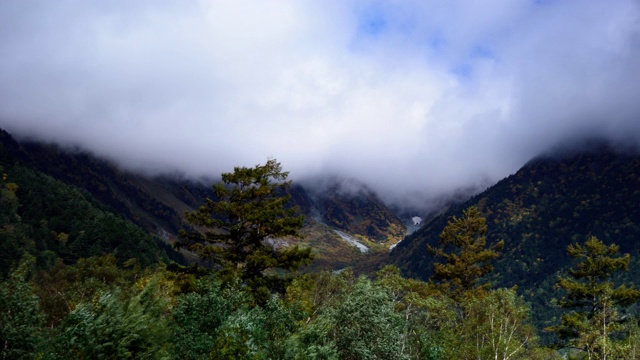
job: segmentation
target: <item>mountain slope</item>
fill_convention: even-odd
[[[323,220],[332,226],[345,231],[362,236],[375,243],[390,244],[397,242],[404,237],[406,230],[402,223],[378,198],[372,191],[363,186],[354,191],[345,191],[337,184],[324,191],[318,201],[318,205],[321,210]]]
[[[181,256],[159,239],[101,204],[87,192],[57,180],[43,173],[20,164],[12,150],[16,145],[6,133],[0,133],[1,140],[0,145],[0,189],[0,278],[26,254],[34,256],[40,268],[46,268],[60,261],[70,264],[75,262],[80,258],[103,255],[112,253],[121,265],[132,257],[138,259],[138,263],[143,266],[148,266],[161,261],[168,261],[170,256],[175,261],[182,261]]]
[[[571,261],[565,250],[570,243],[583,242],[592,234],[606,243],[620,244],[621,252],[632,254],[632,264],[625,280],[637,279],[640,259],[640,156],[618,153],[605,146],[599,145],[586,152],[575,152],[553,157],[540,157],[530,162],[517,172],[464,203],[438,216],[400,243],[387,260],[398,265],[406,275],[427,280],[432,274],[434,259],[427,251],[426,244],[437,245],[440,233],[451,216],[461,214],[462,210],[470,206],[477,206],[486,218],[488,227],[487,243],[492,244],[504,240],[505,246],[501,257],[495,262],[495,269],[489,280],[500,286],[510,287],[514,285],[533,302],[534,314],[542,312],[548,314],[539,321],[551,321],[553,310],[549,305],[557,295],[552,288],[557,274],[567,268]]]
[[[202,205],[207,197],[215,197],[210,185],[174,176],[154,177],[123,171],[113,164],[82,151],[62,149],[58,146],[30,141],[17,142],[6,132],[0,130],[0,145],[6,150],[2,153],[26,167],[45,174],[87,192],[110,210],[122,215],[153,234],[161,236],[170,243],[174,240],[179,229],[185,225],[185,213]],[[290,190],[291,206],[296,206],[307,218],[303,232],[305,238],[299,241],[304,245],[313,247],[316,258],[313,269],[336,269],[351,265],[369,256],[343,240],[335,230],[340,230],[366,243],[375,251],[385,251],[389,245],[404,236],[405,230],[402,224],[371,191],[358,183],[357,191],[347,192],[337,186],[315,189],[294,184]]]
[[[457,207],[438,216],[398,245],[392,257],[407,273],[415,277],[428,278],[431,270],[426,264],[432,260],[426,249],[426,243],[434,245],[448,218],[453,215],[459,215],[463,209],[473,205],[478,207],[486,217],[489,228],[487,235],[489,243],[505,240],[505,250],[501,262],[510,260],[517,263],[510,267],[508,279],[517,283],[540,274],[545,274],[555,269],[558,261],[566,260],[565,250],[568,243],[585,240],[590,235],[598,236],[602,241],[619,243],[623,252],[637,250],[640,229],[640,157],[617,154],[609,150],[576,155],[560,160],[552,158],[539,158],[529,163],[516,173]]]

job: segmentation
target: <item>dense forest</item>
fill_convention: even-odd
[[[310,271],[315,255],[309,242],[299,241],[306,219],[289,202],[299,196],[275,159],[254,168],[236,168],[208,191],[185,189],[181,196],[195,206],[186,215],[177,245],[182,253],[145,229],[117,213],[117,207],[96,198],[94,194],[45,174],[28,162],[15,156],[14,149],[0,148],[0,271],[0,354],[7,359],[185,358],[189,359],[637,359],[640,334],[635,306],[640,296],[631,283],[639,267],[634,234],[637,206],[621,207],[621,196],[633,200],[638,196],[638,158],[606,152],[569,156],[566,160],[538,159],[487,191],[435,218],[399,244],[386,262],[396,262],[361,276],[348,267],[339,271]],[[202,259],[189,265],[181,255],[186,250]],[[328,213],[340,211],[336,201],[324,201]],[[599,197],[586,197],[586,189],[598,188]],[[594,220],[596,208],[605,209],[607,215]],[[368,230],[381,235],[378,225]],[[387,226],[383,218],[370,220]],[[331,217],[348,220],[349,215]],[[176,220],[169,215],[166,225]]]
[[[640,276],[640,209],[640,157],[633,152],[621,152],[603,143],[595,142],[576,150],[567,150],[539,157],[531,161],[514,174],[502,180],[481,193],[441,214],[404,240],[387,261],[400,267],[405,276],[427,280],[433,275],[434,259],[427,248],[438,243],[440,234],[451,216],[460,216],[463,210],[471,206],[477,207],[488,222],[487,244],[505,243],[502,255],[495,260],[494,271],[485,279],[499,287],[518,286],[518,291],[531,303],[533,320],[539,330],[557,323],[560,313],[556,305],[560,297],[556,287],[557,276],[565,275],[571,264],[571,257],[566,250],[570,244],[585,241],[593,235],[607,244],[618,244],[623,252],[632,256],[628,272],[617,275],[617,282],[632,282]],[[545,342],[554,341],[546,333],[542,333]]]
[[[55,144],[37,142],[24,139],[18,142],[8,133],[0,130],[0,141],[5,153],[22,166],[77,188],[94,198],[105,208],[120,215],[150,233],[160,236],[170,243],[176,239],[178,232],[186,223],[185,213],[203,204],[206,198],[216,198],[210,185],[220,180],[218,175],[213,174],[207,179],[197,179],[185,177],[179,173],[150,174],[128,171],[79,149],[61,147]],[[362,183],[335,178],[316,183],[294,183],[287,191],[291,197],[289,206],[296,207],[305,217],[300,244],[313,248],[314,260],[310,267],[311,271],[330,270],[351,266],[367,257],[355,247],[344,241],[335,230],[342,231],[368,247],[372,253],[387,252],[388,247],[400,239],[405,230],[401,221],[382,202],[379,198]],[[188,253],[183,253],[190,262],[197,260]]]

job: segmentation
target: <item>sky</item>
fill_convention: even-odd
[[[154,172],[176,172],[196,177],[230,172],[234,166],[253,166],[275,157],[295,181],[333,175],[364,182],[391,203],[417,205],[461,190],[489,185],[511,174],[536,155],[558,145],[592,137],[602,137],[614,143],[640,144],[640,2],[633,0],[537,0],[415,0],[230,1],[162,0],[8,0],[0,2],[0,127],[17,136],[53,142],[90,151],[132,169]]]

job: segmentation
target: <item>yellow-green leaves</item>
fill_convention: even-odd
[[[428,250],[434,255],[445,259],[446,263],[435,263],[434,268],[435,279],[440,280],[452,297],[457,298],[477,292],[483,292],[489,285],[480,283],[481,278],[493,270],[491,261],[497,258],[504,245],[502,241],[487,248],[485,235],[487,230],[485,219],[474,206],[464,211],[461,219],[454,216],[450,219],[440,236],[441,248],[435,248],[428,245]]]

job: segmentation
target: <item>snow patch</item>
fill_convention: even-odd
[[[399,241],[393,244],[389,247],[389,252],[391,252],[402,240]]]
[[[340,236],[343,240],[356,247],[360,250],[361,253],[366,253],[370,250],[369,249],[368,247],[361,243],[353,237],[339,230],[334,229],[334,232]]]

